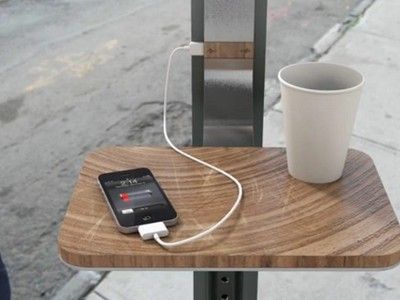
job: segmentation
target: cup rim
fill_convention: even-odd
[[[288,65],[280,69],[278,76],[279,81],[284,85],[290,88],[310,93],[321,94],[336,94],[347,93],[357,89],[364,85],[365,81],[364,76],[358,71],[354,69],[344,65],[335,63],[321,62],[303,62],[301,63],[297,63]],[[295,67],[301,65],[311,65],[314,64],[327,65],[339,67],[346,69],[359,75],[361,79],[360,83],[354,86],[344,89],[328,90],[312,89],[306,88],[291,84],[282,78],[282,72],[287,69]]]

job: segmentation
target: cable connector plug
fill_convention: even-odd
[[[189,51],[191,56],[203,56],[204,54],[204,43],[202,42],[195,42],[191,41],[189,44]]]
[[[152,223],[138,226],[138,231],[140,235],[143,240],[148,240],[153,239],[156,234],[159,237],[163,237],[168,236],[169,232],[168,229],[163,222],[159,222],[155,223]]]

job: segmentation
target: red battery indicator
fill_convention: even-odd
[[[120,193],[120,199],[125,202],[128,202],[129,201],[129,197],[128,193]]]
[[[142,190],[134,192],[128,192],[120,193],[120,199],[125,202],[127,202],[134,199],[145,198],[151,197],[152,193],[150,190],[146,189],[147,190]]]

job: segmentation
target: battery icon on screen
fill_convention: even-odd
[[[151,197],[152,193],[149,189],[144,190],[136,191],[132,192],[128,192],[120,193],[120,199],[125,202],[129,202],[128,201]]]

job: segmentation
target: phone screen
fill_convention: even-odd
[[[125,227],[133,227],[143,224],[176,219],[176,213],[164,192],[148,168],[139,169],[116,172],[103,174],[99,176],[99,181],[108,202],[120,226]]]

